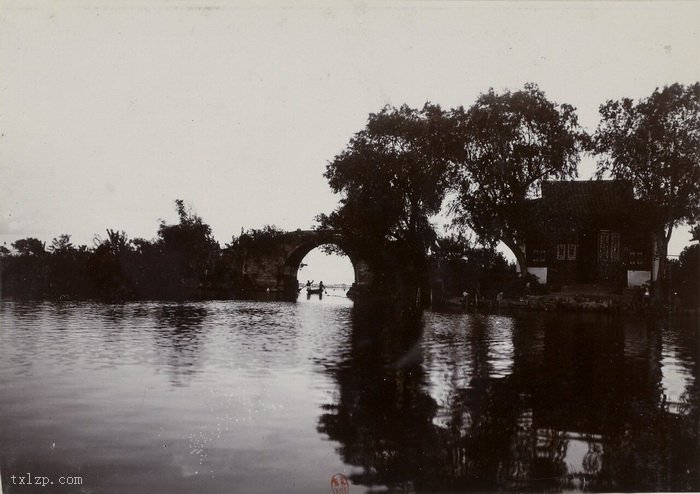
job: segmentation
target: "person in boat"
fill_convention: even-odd
[[[320,281],[319,284],[319,290],[320,290],[322,294],[323,292],[325,287],[324,286],[323,281]]]
[[[308,280],[307,279],[306,286],[307,289],[312,288],[313,280],[310,281]]]

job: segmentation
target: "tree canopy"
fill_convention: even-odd
[[[668,244],[675,227],[682,222],[696,223],[700,215],[700,82],[687,86],[676,83],[661,90],[657,89],[648,97],[635,102],[629,98],[608,101],[599,108],[601,119],[593,138],[591,148],[598,156],[598,178],[607,175],[630,182],[633,186],[637,197],[652,204],[654,213],[649,219],[654,223],[653,256],[660,261],[655,264],[652,279],[665,281]],[[660,290],[655,290],[656,296],[661,296],[666,289],[663,284]]]
[[[335,193],[341,194],[340,205],[331,215],[322,214],[318,217],[321,227],[339,230],[367,255],[382,250],[391,245],[397,261],[409,266],[425,257],[428,248],[435,239],[435,233],[429,219],[440,211],[447,186],[447,160],[446,147],[449,139],[448,122],[439,106],[427,104],[421,109],[414,109],[405,105],[399,108],[387,106],[378,113],[370,115],[366,127],[354,135],[345,149],[328,164],[324,175]]]
[[[72,250],[74,247],[70,240],[71,236],[67,234],[62,234],[57,237],[53,239],[51,244],[49,247],[49,251],[53,253],[64,253]]]
[[[642,99],[635,103],[632,99],[610,100],[600,107],[601,120],[593,137],[592,148],[598,155],[598,178],[607,175],[628,181],[633,184],[637,197],[655,204],[658,215],[656,220],[663,232],[665,245],[669,241],[673,228],[682,222],[697,223],[700,212],[700,82],[687,86],[676,83],[661,90],[657,88],[650,97]]]
[[[213,237],[210,226],[203,222],[202,218],[186,207],[183,200],[177,199],[175,203],[179,219],[179,223],[174,225],[169,225],[162,221],[159,226],[158,235],[165,251],[178,252],[183,252],[189,255],[200,255],[204,256],[208,255],[210,251],[218,250],[219,246]]]
[[[158,245],[165,262],[171,266],[170,278],[175,282],[183,282],[197,283],[206,277],[208,265],[211,257],[219,251],[219,245],[212,235],[211,227],[189,208],[185,207],[184,200],[176,199],[175,204],[179,219],[179,223],[170,226],[161,220],[158,231]]]
[[[30,255],[37,256],[41,255],[45,253],[45,243],[38,239],[32,237],[29,237],[15,241],[11,244],[14,249],[21,255],[26,256]]]
[[[535,84],[527,84],[521,91],[497,93],[492,89],[481,95],[469,109],[457,108],[449,115],[454,123],[454,144],[451,169],[452,185],[456,192],[456,198],[451,204],[451,210],[458,225],[470,227],[485,244],[502,241],[513,251],[523,272],[526,268],[525,256],[521,246],[523,232],[529,220],[526,201],[536,195],[543,180],[576,177],[580,152],[587,138],[579,125],[574,107],[566,104],[559,105],[548,100],[543,92]]]

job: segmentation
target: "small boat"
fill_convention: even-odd
[[[320,295],[323,293],[323,289],[319,288],[307,288],[307,294],[310,295]]]

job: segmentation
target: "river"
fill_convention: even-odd
[[[0,302],[0,465],[3,493],[58,492],[85,493],[331,493],[330,478],[338,472],[349,479],[349,492],[389,492],[525,490],[624,491],[700,490],[698,419],[698,333],[695,321],[651,323],[643,319],[596,315],[537,314],[501,315],[424,313],[420,320],[405,321],[377,309],[355,306],[341,295],[290,302],[220,301],[193,303]],[[27,484],[28,474],[46,484],[46,488]]]

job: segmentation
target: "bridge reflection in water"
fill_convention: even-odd
[[[403,491],[444,490],[529,490],[572,489],[628,491],[700,490],[699,464],[698,405],[697,346],[697,331],[671,331],[642,322],[595,316],[535,315],[517,319],[501,316],[424,314],[425,323],[398,323],[377,313],[355,311],[350,345],[344,359],[326,370],[337,383],[337,401],[326,405],[317,429],[338,443],[343,461],[357,467],[350,479],[357,484],[389,486]],[[695,362],[695,377],[682,380],[673,367],[683,349],[691,354],[684,357]]]

